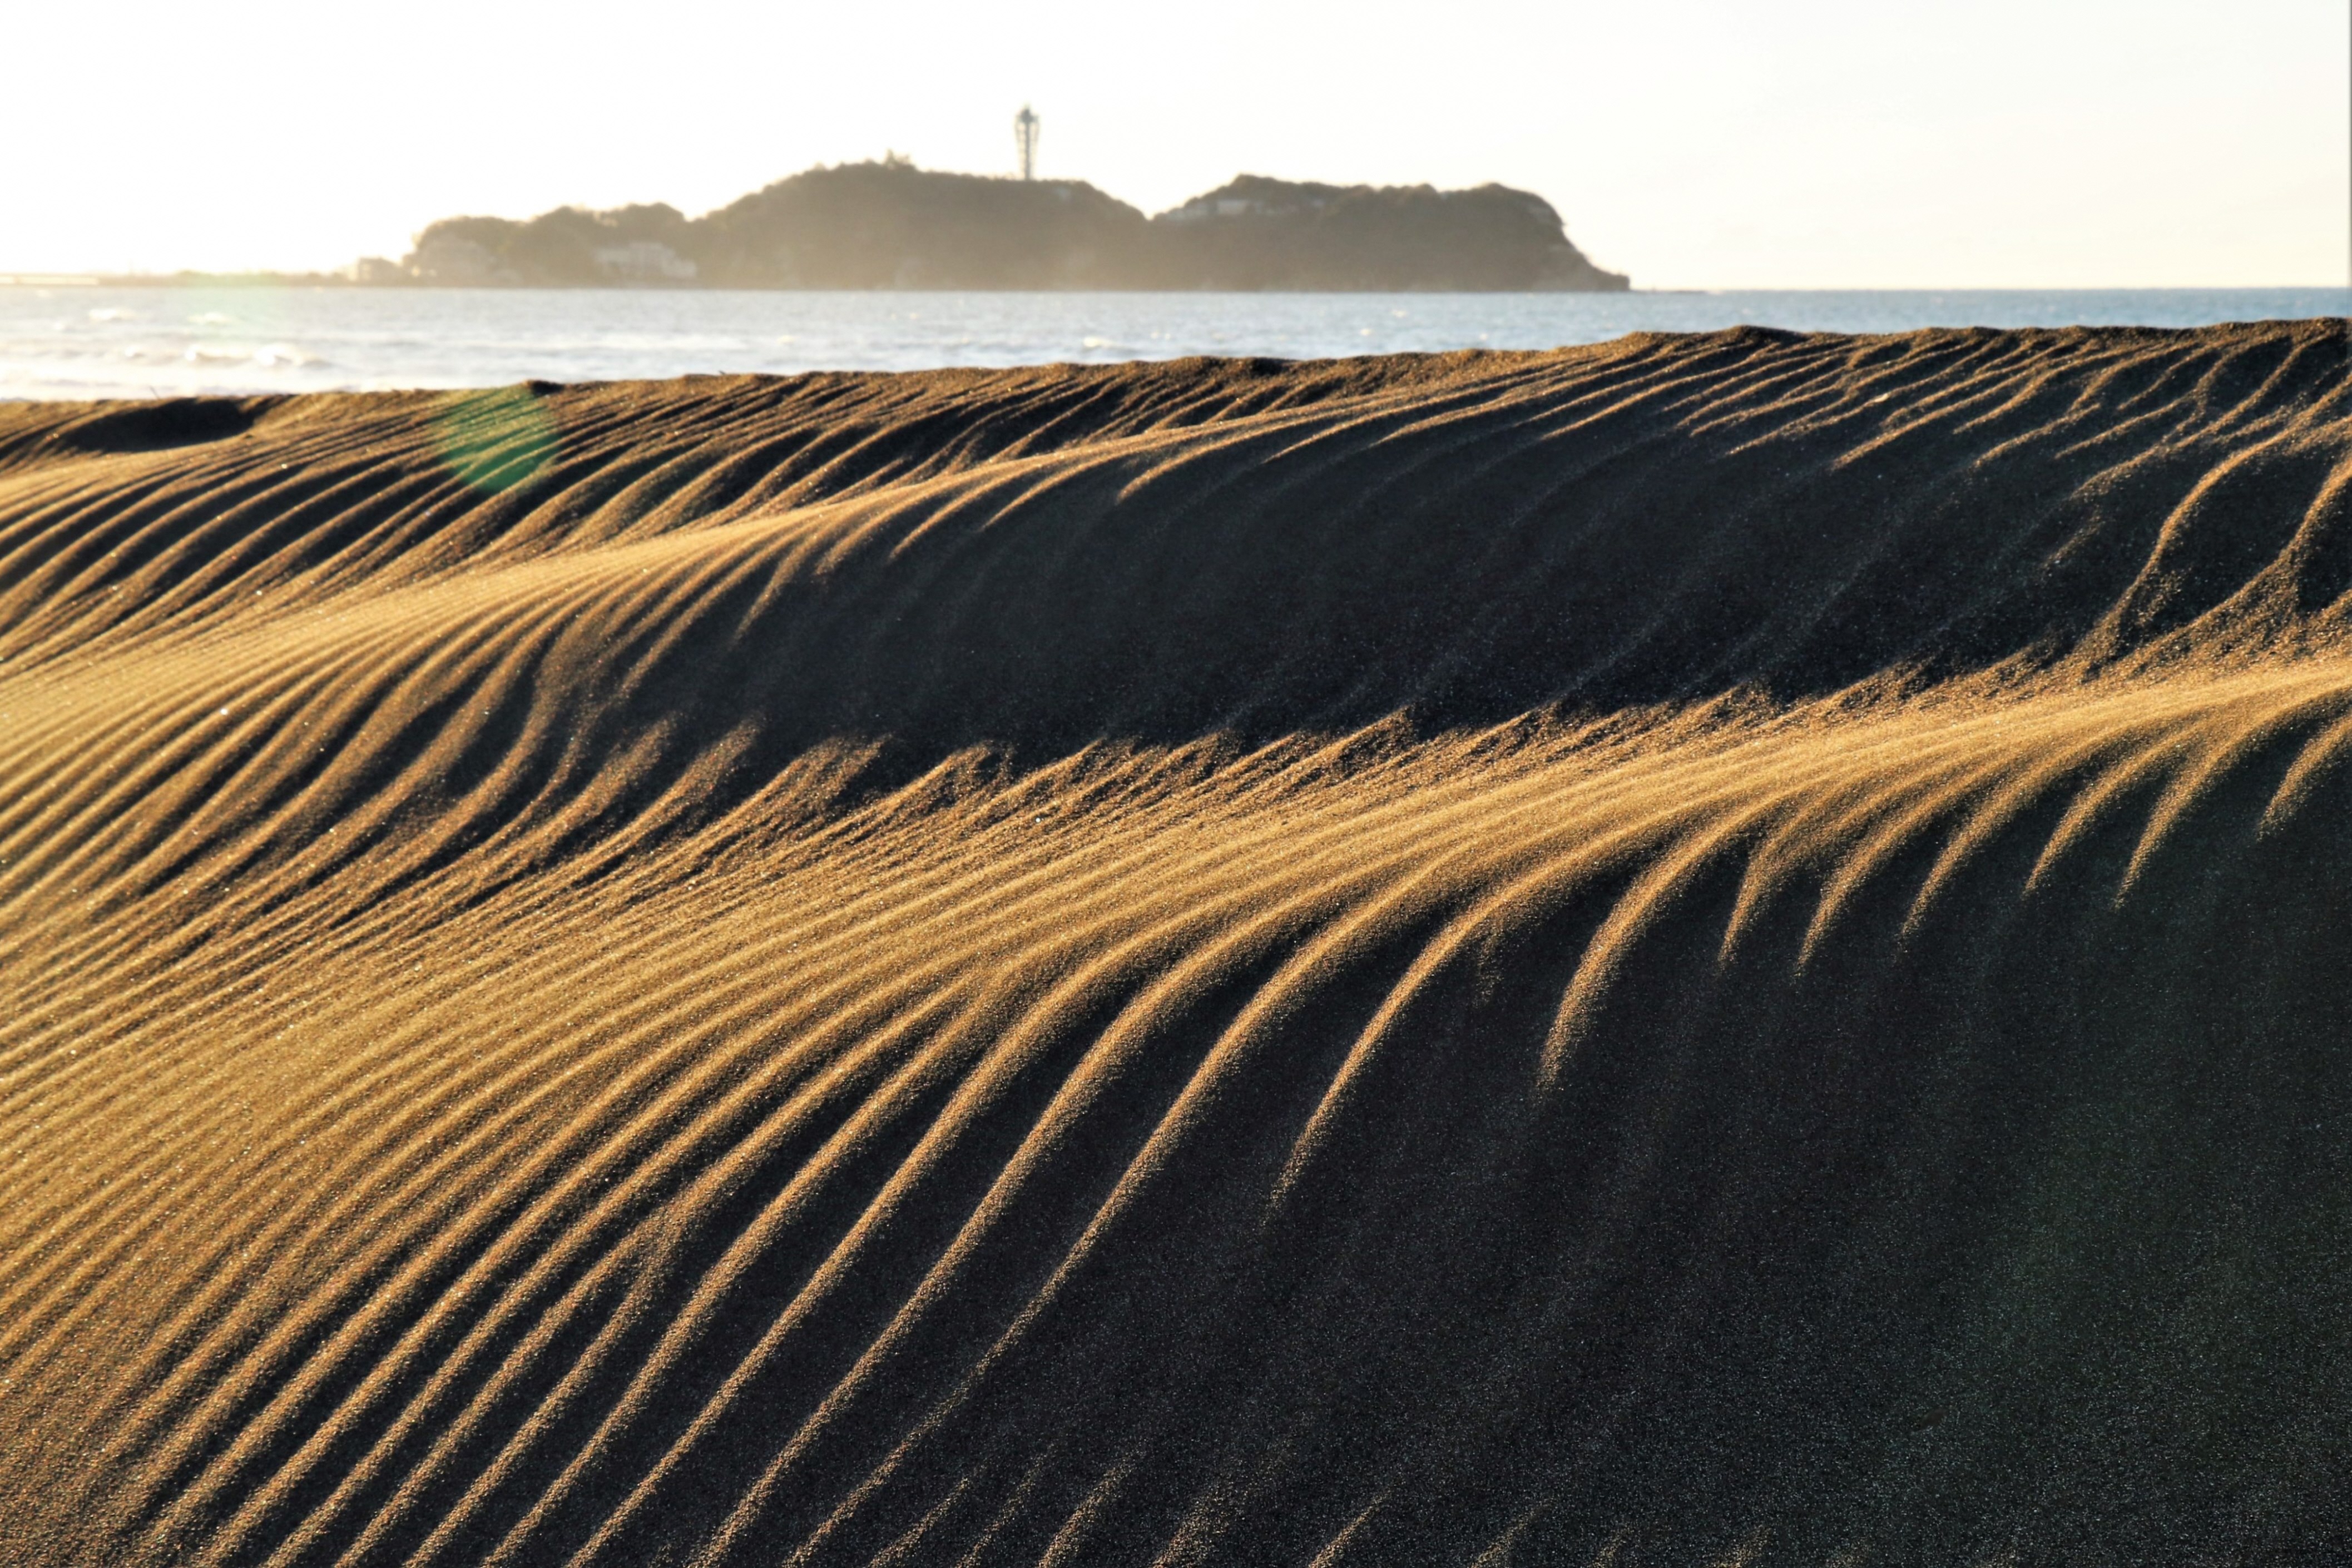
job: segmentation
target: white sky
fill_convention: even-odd
[[[999,172],[1013,163],[1010,116],[1026,99],[1044,116],[1041,173],[1084,178],[1151,212],[1244,172],[1343,182],[1515,184],[1549,197],[1587,254],[1651,287],[2008,287],[2337,284],[2347,273],[2347,0],[1450,0],[1444,5],[1210,0],[1145,8],[1092,0],[998,4],[670,0],[657,5],[520,0],[115,0],[105,5],[11,1],[0,26],[0,271],[336,267],[364,252],[394,256],[435,216],[664,200],[696,214],[808,165],[904,152],[925,166]]]

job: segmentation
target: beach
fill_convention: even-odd
[[[2339,319],[2197,328],[1638,333],[1563,350],[1124,363],[0,405],[0,1563],[49,1564],[2221,1562],[2352,1538],[2340,1481],[2352,1301],[2352,984],[2339,953],[2352,895],[2352,338]]]

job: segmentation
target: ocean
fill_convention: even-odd
[[[1206,355],[1307,359],[1468,349],[1540,349],[1604,340],[1635,330],[1692,331],[1752,324],[1793,329],[1884,333],[1927,327],[2197,326],[2226,321],[2339,315],[2352,310],[2352,291],[2341,288],[1953,291],[1755,291],[1490,295],[1054,294],[24,287],[0,287],[0,399],[74,399],[501,385],[530,379],[562,382],[668,377],[693,372],[793,372],[1135,361]]]

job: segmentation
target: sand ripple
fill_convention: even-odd
[[[47,1563],[1507,1563],[1920,1560],[2245,1552],[2339,1537],[2352,1258],[2351,839],[2352,438],[2341,323],[2204,331],[1648,338],[1552,355],[771,380],[0,411],[0,1560]]]

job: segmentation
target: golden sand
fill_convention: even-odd
[[[2352,403],[2341,324],[2200,331],[1642,338],[1557,354],[764,380],[0,411],[0,1562],[33,1563],[1556,1563],[2238,1560],[2341,1534],[2352,1301]]]

